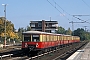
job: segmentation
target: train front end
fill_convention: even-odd
[[[36,34],[36,33],[31,31],[29,32],[25,32],[24,31],[23,36],[22,49],[24,51],[28,51],[26,52],[31,51],[36,51],[40,49],[40,34]]]

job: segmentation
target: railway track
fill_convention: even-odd
[[[15,51],[14,50],[13,55],[11,55],[8,57],[3,58],[2,60],[6,60],[4,59],[11,60],[65,60],[76,51],[82,47],[86,44],[88,43],[86,42],[82,42],[78,43],[75,43],[68,46],[65,46],[59,49],[55,50],[45,53],[35,56],[31,57],[27,57],[26,55],[22,55],[23,52],[21,51]],[[8,54],[10,54],[9,52]],[[15,54],[15,52],[16,52],[16,53]]]
[[[13,44],[9,45],[4,48],[0,50],[0,54],[1,53],[7,52],[19,49],[21,49],[21,44]]]
[[[1,59],[9,57],[10,58],[12,56],[19,55],[17,54],[21,52],[21,44],[14,44],[16,45],[11,45],[1,50],[0,51],[0,59],[3,60]]]
[[[31,59],[32,60],[65,60],[76,51],[86,44],[88,42],[81,42],[83,43],[79,43],[73,44],[69,46],[63,47],[63,48],[51,53],[45,55],[45,54],[41,56],[39,55],[38,57],[34,58],[35,57],[29,58],[29,60]],[[27,60],[28,60],[28,59],[27,59]]]

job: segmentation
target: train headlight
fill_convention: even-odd
[[[25,47],[28,47],[28,45],[29,44],[25,43]]]
[[[36,45],[37,48],[39,46],[37,42]]]

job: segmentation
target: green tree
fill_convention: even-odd
[[[61,34],[65,34],[65,29],[62,27],[58,27],[58,31],[57,29],[56,33]]]
[[[5,28],[4,21],[5,23],[4,17],[0,17],[0,35],[1,37],[1,33],[4,32]]]
[[[22,33],[27,30],[23,28],[19,28],[18,31],[19,40],[23,40],[23,38]]]
[[[68,30],[65,31],[66,36],[67,35],[71,35],[72,33],[72,32],[69,27]]]
[[[28,27],[27,25],[26,30],[26,31],[30,31],[31,30],[29,25]]]
[[[79,28],[76,30],[74,30],[74,36],[78,36],[82,39],[80,40],[85,40],[86,36],[85,37],[86,32],[83,30],[85,29]]]
[[[0,17],[0,34],[1,38],[4,38],[5,36],[5,22],[6,22],[6,36],[8,40],[9,38],[12,39],[13,38],[14,39],[18,39],[18,35],[16,34],[14,30],[15,30],[14,27],[14,25],[11,21],[7,20],[5,21],[5,18],[4,17]]]

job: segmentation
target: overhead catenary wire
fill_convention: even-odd
[[[83,0],[81,0],[85,3],[84,4],[88,5],[86,6],[90,8],[90,6]]]
[[[57,8],[56,7],[57,5],[61,10],[62,8],[62,11],[66,13],[70,16],[75,18],[81,21],[83,21],[83,23],[88,23],[90,24],[89,22],[86,21],[88,20],[83,20],[80,18],[70,14],[67,12],[58,4],[53,0],[53,1],[55,4],[55,6],[49,1],[47,0],[50,4],[62,14],[62,12]],[[90,15],[77,15],[80,16],[90,16]],[[64,17],[65,17],[65,16],[64,15]]]
[[[62,14],[65,18],[69,20],[69,18],[68,18],[64,15],[63,14],[60,10],[49,1],[47,0],[54,8]],[[55,4],[56,4],[56,3],[55,2]]]
[[[88,20],[83,20],[75,16],[72,17],[79,19],[78,20],[84,21],[82,22],[88,23],[90,24],[89,22],[86,21]]]
[[[58,4],[53,0],[54,3],[65,12],[70,16],[72,16],[73,17],[86,23],[88,23],[90,24],[89,22],[86,21],[88,20],[83,20],[77,17],[76,16],[76,15],[72,15],[67,12]],[[90,15],[77,15],[78,16],[90,16]]]
[[[62,14],[63,13],[59,11],[60,10],[55,7],[57,6],[54,6],[51,2],[47,0],[51,5]]]
[[[65,12],[69,15],[72,15],[67,12],[58,4],[53,0],[54,3]]]

